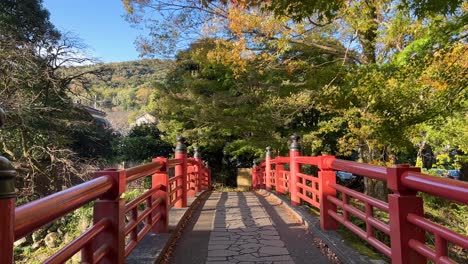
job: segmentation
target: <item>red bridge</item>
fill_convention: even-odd
[[[259,194],[247,193],[211,193],[210,169],[206,167],[197,152],[193,158],[188,158],[183,139],[179,138],[174,159],[156,158],[150,163],[123,170],[110,169],[96,172],[92,180],[19,207],[15,207],[15,172],[7,160],[0,156],[0,249],[1,263],[14,263],[14,242],[57,219],[94,200],[94,224],[77,238],[48,258],[44,263],[64,263],[80,251],[82,263],[125,263],[126,259],[148,233],[158,234],[167,233],[171,207],[183,208],[188,206],[188,198],[203,192],[211,196],[204,203],[204,207],[190,232],[208,244],[197,252],[205,255],[199,263],[239,263],[243,261],[270,263],[297,263],[298,255],[309,256],[302,248],[313,248],[314,244],[300,243],[301,252],[294,251],[287,237],[289,232],[277,232],[280,225],[274,221],[273,212]],[[453,244],[465,251],[468,250],[468,237],[424,218],[423,201],[418,192],[425,193],[462,204],[468,205],[468,183],[449,179],[435,177],[420,173],[420,169],[407,166],[383,167],[342,160],[327,155],[313,157],[301,156],[298,137],[292,137],[289,157],[272,157],[268,148],[265,161],[252,169],[253,190],[266,189],[268,195],[279,196],[290,195],[291,211],[304,203],[320,211],[319,222],[320,228],[331,233],[341,225],[353,232],[395,263],[425,263],[430,260],[436,263],[456,263],[449,257],[448,244]],[[343,171],[386,182],[390,194],[385,202],[338,184],[336,180],[336,171]],[[142,195],[126,204],[122,196],[129,184],[144,178],[150,178],[151,187]],[[176,248],[174,253],[191,254],[182,241]],[[306,263],[323,263],[326,256],[300,260]],[[306,166],[317,168],[317,175],[303,173]],[[435,238],[434,246],[427,243],[426,234],[432,234]],[[352,222],[353,217],[365,222],[363,229]],[[177,263],[198,263],[193,255],[190,260],[182,260]],[[388,238],[383,241],[376,235],[377,231]],[[198,225],[206,233],[194,233]],[[281,215],[286,215],[284,209],[275,208]],[[347,263],[347,259],[338,257],[340,262]]]

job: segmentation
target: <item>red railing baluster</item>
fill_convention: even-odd
[[[92,242],[95,253],[100,247],[106,243],[110,245],[110,252],[104,256],[101,263],[125,263],[125,200],[119,196],[126,191],[126,170],[119,170],[110,169],[104,171],[96,172],[94,175],[95,178],[105,175],[112,177],[113,183],[112,188],[104,194],[94,204],[94,225],[103,219],[109,219],[112,224],[108,230],[99,234]]]
[[[196,172],[196,170],[195,166],[191,163],[187,165],[187,196],[190,197],[195,197],[196,194],[195,189],[195,178],[194,176]]]
[[[276,170],[275,174],[276,178],[275,180],[276,184],[275,188],[276,192],[280,194],[284,194],[285,192],[283,185],[284,187],[284,177],[283,179],[284,164],[277,163],[275,166],[275,170]]]
[[[266,149],[265,164],[265,181],[267,191],[272,189],[271,174],[271,147],[267,147]]]
[[[175,153],[175,159],[179,159],[183,162],[175,167],[175,177],[181,176],[177,181],[177,187],[182,186],[177,192],[178,201],[174,205],[175,208],[180,208],[187,207],[187,148],[185,144],[185,138],[181,137],[176,138],[178,142],[176,146]]]
[[[194,147],[194,159],[196,162],[196,175],[195,192],[196,194],[202,190],[203,172],[203,166],[200,152],[198,147]]]
[[[301,165],[294,158],[300,156],[300,153],[301,147],[298,141],[300,136],[294,135],[292,137],[291,135],[290,154],[290,186],[291,204],[292,206],[296,206],[301,204],[301,200],[298,194],[299,193],[299,189],[297,185],[299,177],[298,177],[297,173],[300,173],[301,169]]]
[[[318,166],[320,170],[318,173],[319,197],[320,205],[320,225],[323,230],[334,230],[338,228],[338,222],[334,218],[329,215],[329,211],[336,213],[337,212],[337,208],[335,204],[329,201],[328,197],[336,197],[336,189],[332,188],[331,185],[336,184],[336,174],[334,170],[324,161],[334,159],[334,157],[325,155],[320,157]]]
[[[441,236],[439,234],[435,234],[435,248],[436,258],[439,259],[439,258],[444,256],[448,256],[448,245],[447,240],[446,240]]]
[[[258,168],[256,164],[255,163],[252,169],[251,168],[252,178],[252,190],[255,190],[259,188],[258,183]]]
[[[158,222],[153,225],[152,232],[155,233],[165,233],[169,232],[169,209],[170,205],[169,190],[169,178],[167,172],[167,158],[159,157],[154,159],[153,158],[153,162],[159,162],[164,164],[160,170],[160,171],[153,175],[152,176],[152,188],[155,188],[160,185],[161,186],[153,195],[152,199],[155,201],[161,198],[161,202],[153,212],[152,215],[152,220],[159,213],[161,216]]]
[[[13,256],[14,233],[15,221],[15,202],[16,198],[15,189],[15,182],[16,172],[8,159],[0,156],[0,227],[0,247],[1,263],[12,264],[14,259]]]
[[[373,208],[370,204],[366,202],[365,204],[366,222],[366,229],[367,237],[373,237],[373,228],[370,222],[369,223],[369,219],[372,219],[374,216],[374,212]]]
[[[423,216],[423,201],[421,197],[416,196],[417,192],[406,188],[402,185],[401,180],[403,173],[410,171],[415,171],[419,172],[420,168],[411,168],[406,165],[399,165],[395,167],[387,167],[387,184],[389,189],[393,191],[393,194],[389,194],[388,196],[390,223],[391,251],[392,263],[405,264],[418,264],[426,263],[425,258],[409,247],[410,240],[416,241],[424,244],[425,240],[425,232],[407,220],[408,214]]]
[[[344,206],[349,205],[349,198],[347,194],[346,193],[342,193],[342,198],[343,204]],[[343,217],[345,221],[349,221],[350,220],[349,218],[349,214],[347,210],[343,210]]]

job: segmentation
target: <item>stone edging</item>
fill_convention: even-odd
[[[158,257],[155,261],[154,264],[165,263],[169,263],[173,250],[176,245],[176,243],[181,236],[193,213],[196,212],[203,200],[205,200],[211,193],[211,191],[205,191],[196,197],[196,198],[191,204],[179,221],[165,245],[161,251]]]
[[[319,248],[325,256],[335,263],[357,264],[361,263],[378,264],[387,263],[382,260],[372,260],[365,256],[360,254],[353,249],[346,245],[339,235],[334,231],[322,231],[316,218],[306,211],[307,209],[302,206],[294,207],[290,206],[289,202],[284,198],[278,196],[274,193],[263,189],[255,191],[260,195],[266,195],[275,200],[282,205],[307,228],[314,237],[315,246]],[[317,221],[313,221],[314,217]]]

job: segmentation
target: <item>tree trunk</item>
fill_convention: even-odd
[[[372,179],[364,176],[364,193],[370,196],[383,201],[387,201],[387,197],[389,192],[387,186],[386,182],[379,180]],[[363,140],[359,152],[359,162],[368,163],[373,160],[371,155],[372,151],[376,152],[376,150],[372,150]]]

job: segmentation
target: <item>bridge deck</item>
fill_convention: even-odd
[[[312,237],[303,226],[296,221],[283,206],[274,203],[257,194],[250,192],[214,192],[204,203],[203,208],[193,215],[191,222],[188,224],[171,255],[170,263],[297,263],[329,263],[328,259],[313,245]]]

